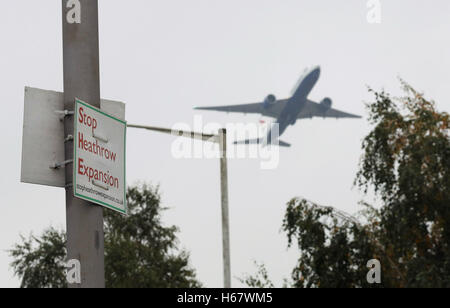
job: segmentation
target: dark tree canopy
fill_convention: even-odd
[[[375,93],[375,102],[368,105],[370,122],[373,128],[362,144],[363,154],[355,184],[365,192],[373,188],[383,205],[377,209],[367,204],[361,214],[361,222],[330,207],[322,207],[308,201],[295,199],[289,202],[282,229],[287,233],[290,246],[297,244],[300,251],[300,258],[292,276],[294,287],[369,287],[365,277],[369,269],[365,266],[370,259],[378,259],[382,266],[382,287],[450,287],[450,162],[449,117],[448,113],[436,111],[434,103],[427,100],[407,84],[403,83],[406,97],[395,99],[385,92]]]
[[[351,219],[348,219],[331,207],[322,207],[306,200],[293,199],[289,202],[282,229],[287,233],[290,247],[297,245],[300,251],[298,263],[292,273],[292,286],[297,288],[326,287],[348,288],[364,286],[367,272],[366,263],[375,257],[374,248],[368,236],[371,231],[368,226],[362,227]]]
[[[270,281],[269,277],[268,272],[264,264],[260,264],[256,262],[255,263],[255,264],[258,270],[256,274],[257,275],[248,275],[243,278],[239,278],[239,281],[244,284],[251,288],[275,288],[274,284]]]
[[[11,265],[16,275],[21,278],[21,288],[61,288],[67,286],[65,273],[64,261],[66,257],[66,237],[64,233],[51,228],[44,232],[40,238],[31,235],[29,239],[21,237],[23,243],[15,245],[14,249],[10,251],[10,256],[15,259]]]
[[[384,92],[373,92],[376,100],[368,106],[370,124],[374,127],[362,143],[363,153],[355,183],[362,191],[374,190],[381,204],[375,207],[363,202],[364,209],[360,212],[357,219],[332,207],[324,207],[303,199],[294,199],[289,202],[283,223],[283,231],[287,234],[290,248],[299,247],[299,260],[292,273],[290,285],[294,287],[450,287],[450,163],[449,114],[437,111],[434,102],[430,102],[408,85],[402,82],[406,97],[394,98]],[[367,281],[367,261],[377,259],[381,262],[382,281],[381,285],[370,285]],[[252,286],[269,285],[266,271],[260,269],[255,277],[248,277],[243,281]]]
[[[178,251],[176,233],[178,228],[163,226],[160,215],[163,210],[158,189],[144,186],[128,188],[127,197],[130,215],[126,217],[111,211],[105,211],[104,225],[105,235],[105,263],[106,287],[111,288],[152,288],[200,287],[200,283],[196,279],[195,271],[189,266],[189,256],[185,251]],[[53,229],[49,229],[39,238],[32,236],[28,239],[22,238],[22,243],[17,245],[9,253],[14,259],[12,266],[15,272],[22,280],[21,287],[26,288],[62,288],[67,286],[64,270],[64,263],[66,256],[66,238],[64,232],[59,232]]]

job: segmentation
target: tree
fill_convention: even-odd
[[[402,82],[406,96],[396,99],[384,92],[374,92],[375,102],[368,105],[369,120],[373,128],[362,144],[363,154],[355,183],[364,193],[373,188],[382,205],[377,208],[365,203],[357,219],[332,207],[325,207],[303,199],[294,199],[289,202],[283,223],[283,231],[287,234],[290,249],[296,245],[300,254],[298,262],[292,273],[292,287],[299,287],[450,287],[450,165],[449,114],[436,111],[434,102],[430,102],[406,83]],[[382,285],[369,285],[366,279],[368,270],[367,262],[372,259],[380,260],[382,269]],[[256,285],[255,281],[246,279]]]
[[[21,278],[21,288],[37,288],[41,287],[52,288],[61,288],[67,285],[64,273],[65,269],[64,262],[66,255],[66,247],[65,249],[66,237],[64,233],[51,228],[44,232],[40,239],[32,235],[27,239],[21,236],[22,244],[16,244],[13,250],[10,251],[10,256],[14,258],[12,266],[16,275]]]
[[[243,278],[239,278],[238,280],[242,283],[246,285],[251,288],[272,288],[276,287],[274,285],[269,278],[268,272],[265,265],[255,262],[255,266],[258,268],[256,275],[247,275]]]
[[[407,114],[402,114],[400,109],[386,93],[376,93],[376,102],[369,106],[370,120],[375,127],[363,142],[364,154],[357,177],[356,184],[366,190],[372,186],[385,205],[378,212],[377,218],[372,227],[378,254],[382,256],[385,285],[396,287],[450,287],[450,148],[449,131],[450,123],[448,113],[436,111],[434,102],[427,101],[424,96],[403,82],[403,86],[407,96],[399,99]]]
[[[176,234],[177,230],[176,226],[167,227],[163,226],[161,220],[161,212],[167,209],[161,207],[161,201],[158,189],[143,185],[129,188],[127,192],[127,199],[129,210],[129,216],[123,216],[111,211],[105,211],[104,223],[105,237],[105,269],[106,287],[111,288],[145,288],[152,287],[156,288],[197,287],[201,286],[196,277],[195,272],[189,265],[189,255],[184,251],[178,251]],[[64,264],[66,256],[66,233],[50,228],[39,238],[32,236],[28,239],[23,238],[21,243],[16,245],[9,253],[14,259],[12,266],[16,275],[21,278],[21,288],[62,288],[67,287]]]
[[[289,202],[283,224],[283,229],[287,234],[290,248],[296,243],[300,251],[298,263],[291,274],[292,286],[300,288],[323,287],[332,287],[347,288],[364,286],[367,273],[366,262],[377,257],[369,237],[367,235],[371,233],[370,225],[362,226],[348,216],[339,212],[333,208],[320,206],[307,200],[294,199]]]

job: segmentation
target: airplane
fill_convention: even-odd
[[[257,114],[277,119],[273,124],[278,124],[278,136],[273,136],[277,138],[283,134],[290,125],[295,125],[298,120],[316,117],[331,118],[361,118],[361,116],[356,115],[337,110],[332,108],[332,100],[326,96],[319,104],[308,99],[310,93],[320,78],[321,69],[319,65],[309,70],[306,70],[294,87],[293,93],[291,97],[287,99],[277,100],[274,94],[269,94],[263,102],[249,104],[209,107],[195,107],[194,110],[201,110],[218,111],[231,113]],[[278,141],[278,146],[290,147],[290,144],[279,140],[272,140],[273,128],[271,128],[266,138],[244,140],[234,142],[234,144],[264,144],[262,145],[274,144],[273,141]]]

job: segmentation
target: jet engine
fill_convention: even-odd
[[[264,101],[263,106],[264,104],[264,109],[267,109],[276,102],[276,97],[272,94],[271,94],[267,96]]]
[[[332,105],[332,100],[329,98],[324,98],[320,103],[320,104],[322,107],[324,111],[329,111],[327,110],[331,109]]]

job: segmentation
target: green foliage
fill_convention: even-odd
[[[136,187],[128,189],[127,197],[130,215],[126,217],[110,211],[105,211],[105,258],[106,280],[108,286],[131,288],[147,288],[151,287],[162,288],[178,288],[201,287],[195,278],[195,273],[189,266],[189,257],[186,252],[176,253],[177,249],[176,227],[163,227],[160,215],[163,209],[159,206],[161,201],[158,191],[145,186],[140,188]]]
[[[64,261],[66,254],[66,247],[65,249],[66,238],[65,234],[54,229],[50,228],[44,232],[41,238],[37,238],[31,235],[29,239],[21,237],[23,243],[15,245],[14,249],[10,251],[10,255],[15,259],[11,265],[14,269],[16,275],[21,277],[21,288],[45,287],[46,288],[63,288],[67,287],[66,278],[64,274],[65,269]]]
[[[351,219],[345,218],[332,207],[322,207],[306,200],[293,199],[289,202],[282,229],[287,233],[290,248],[296,243],[301,253],[298,263],[292,274],[293,287],[303,288],[322,287],[328,288],[333,287],[346,288],[363,286],[365,282],[367,270],[366,265],[367,261],[373,258],[374,253],[366,235],[368,230],[362,227]]]
[[[360,187],[366,189],[371,185],[384,202],[384,206],[379,210],[379,224],[374,228],[379,247],[383,247],[382,257],[388,260],[383,267],[386,285],[398,287],[450,287],[450,162],[449,115],[444,112],[440,113],[436,111],[434,102],[430,102],[408,85],[402,83],[407,96],[397,100],[401,104],[400,109],[386,93],[376,93],[376,102],[370,105],[370,121],[375,127],[363,142],[364,152],[356,182]]]
[[[255,264],[258,269],[256,275],[248,275],[245,277],[241,279],[239,279],[240,282],[246,285],[251,288],[272,288],[276,287],[274,285],[269,278],[268,272],[264,264],[259,264],[255,262]]]
[[[298,262],[292,273],[292,287],[450,287],[450,163],[449,114],[436,111],[434,103],[427,100],[408,85],[402,82],[406,95],[402,98],[393,99],[385,92],[378,93],[371,90],[375,95],[375,102],[368,105],[370,124],[374,127],[362,143],[363,153],[355,183],[364,193],[373,188],[382,205],[377,209],[363,202],[364,208],[359,214],[360,221],[331,207],[323,207],[306,200],[294,199],[289,202],[283,223],[283,230],[288,235],[289,247],[297,246],[300,253]],[[368,285],[366,278],[368,270],[367,261],[378,258],[382,267],[382,285]],[[245,281],[250,285],[258,286],[260,277],[256,276]]]
[[[364,152],[355,184],[365,191],[373,187],[383,204],[377,211],[368,205],[362,214],[363,224],[331,208],[324,208],[304,200],[293,199],[288,205],[283,227],[288,236],[290,247],[295,241],[302,254],[292,275],[295,287],[367,287],[366,276],[367,271],[366,264],[369,259],[379,259],[382,265],[383,287],[450,287],[450,167],[449,114],[436,112],[434,103],[427,100],[408,85],[403,83],[406,96],[399,99],[393,99],[385,92],[375,93],[375,102],[369,105],[369,121],[375,127],[364,140],[362,147]]]
[[[161,220],[161,212],[166,209],[161,207],[160,195],[157,189],[144,186],[128,188],[127,197],[130,216],[124,216],[111,211],[104,211],[105,249],[105,264],[106,286],[110,288],[152,288],[201,287],[200,283],[196,280],[195,271],[189,267],[189,255],[183,251],[179,252],[177,248],[176,227],[163,227]],[[14,259],[12,266],[15,272],[22,280],[21,287],[26,288],[62,288],[67,286],[64,271],[64,261],[66,257],[66,238],[64,233],[49,229],[39,238],[22,239],[22,244],[17,245],[9,253]]]

